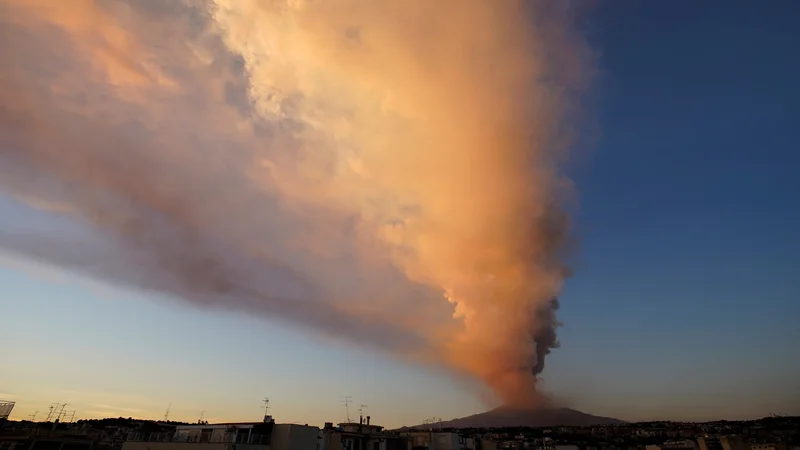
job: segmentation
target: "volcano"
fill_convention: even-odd
[[[442,422],[437,428],[492,428],[515,427],[534,427],[532,428],[563,426],[589,426],[623,424],[627,422],[616,419],[592,415],[568,408],[544,408],[528,409],[503,406],[486,412]],[[431,425],[416,425],[410,429],[427,428]]]

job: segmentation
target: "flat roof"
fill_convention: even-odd
[[[202,424],[178,425],[177,424],[176,429],[194,429],[225,428],[229,427],[234,426],[242,428],[250,428],[256,425],[263,424],[265,422],[233,422],[229,423]]]

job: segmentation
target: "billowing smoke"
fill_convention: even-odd
[[[570,139],[569,118],[586,72],[585,51],[574,30],[568,2],[361,0],[112,0],[100,1],[0,0],[0,188],[7,194],[84,224],[89,233],[70,239],[44,232],[0,231],[0,245],[6,250],[126,287],[165,293],[199,305],[264,314],[418,361],[443,364],[486,383],[503,402],[536,402],[535,375],[544,369],[545,357],[556,345],[556,298],[567,272],[562,260],[569,222],[561,206],[571,186],[556,170]]]

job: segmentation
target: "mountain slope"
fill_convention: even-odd
[[[523,409],[508,407],[501,407],[485,412],[440,423],[442,428],[485,428],[518,427],[522,426],[531,427],[579,426],[608,425],[626,423],[616,419],[591,415],[572,409],[564,408]],[[410,428],[423,428],[428,426],[419,425]]]

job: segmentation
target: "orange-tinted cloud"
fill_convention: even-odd
[[[100,2],[93,0],[76,0],[68,2],[55,2],[47,0],[3,0],[0,4],[7,12],[6,19],[34,30],[50,26],[59,27],[66,37],[72,40],[77,49],[86,54],[88,61],[105,74],[109,83],[117,86],[138,85],[155,82],[170,85],[171,81],[165,78],[154,65],[151,56],[139,43],[136,36],[127,30],[118,26],[118,17],[130,14],[129,8],[123,3]]]
[[[544,3],[462,1],[456,8],[446,2],[407,1],[201,0],[163,4],[149,0],[79,2],[70,10],[42,1],[0,0],[1,7],[13,12],[1,39],[20,46],[4,46],[0,97],[7,106],[0,113],[1,187],[16,195],[62,205],[97,229],[96,243],[73,246],[37,236],[0,236],[0,245],[113,282],[170,293],[198,304],[269,314],[412,358],[443,363],[487,383],[503,401],[536,401],[535,378],[555,341],[555,298],[567,273],[561,258],[569,221],[560,206],[569,184],[556,169],[569,136],[564,125],[586,72],[584,49],[572,29],[570,11]]]

